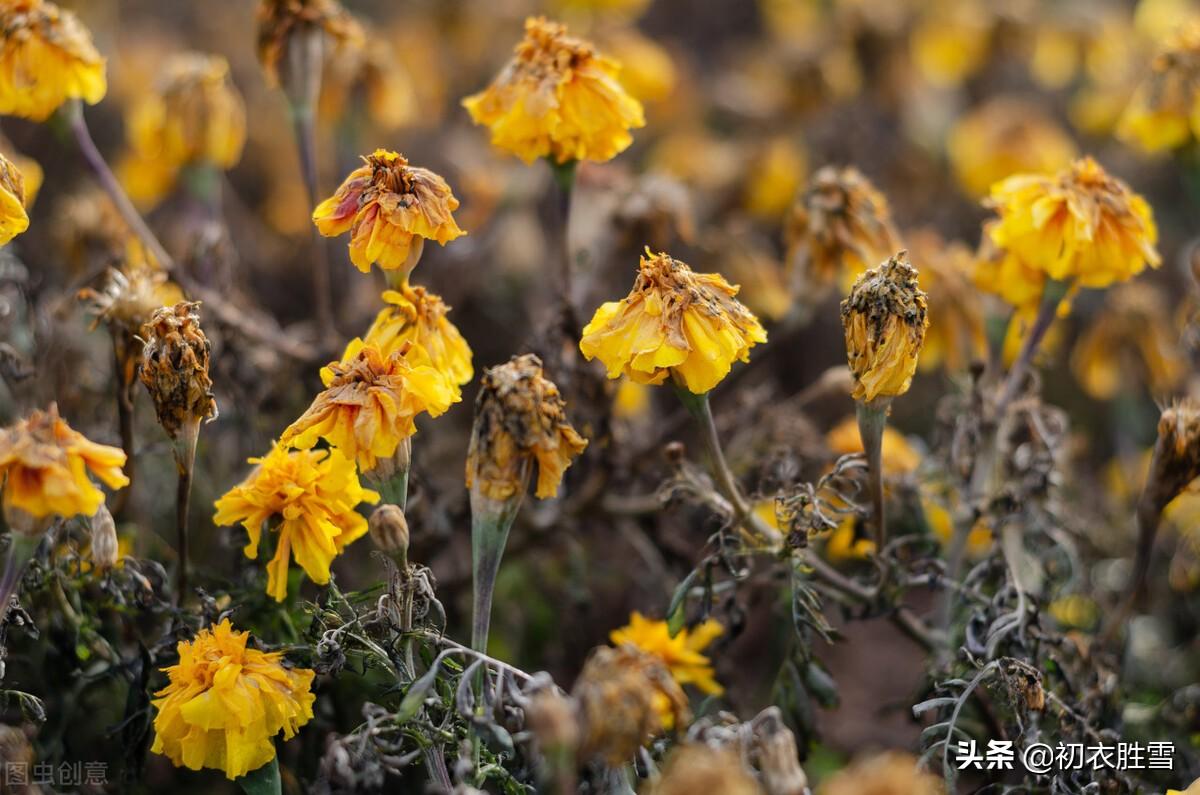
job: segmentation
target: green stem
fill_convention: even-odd
[[[1023,343],[1017,358],[1001,386],[995,406],[994,414],[998,422],[1006,407],[1016,395],[1021,386],[1025,376],[1032,364],[1041,343],[1056,317],[1059,304],[1070,288],[1070,283],[1051,279],[1047,281],[1034,323]]]
[[[570,247],[569,226],[572,200],[578,161],[572,160],[561,164],[548,159],[557,188],[556,203],[558,230],[561,240],[559,287],[563,306],[569,320],[574,321],[573,276],[573,259]]]
[[[887,539],[885,509],[883,489],[883,472],[882,439],[887,420],[890,398],[878,398],[872,402],[857,402],[857,420],[861,439],[868,466],[869,487],[872,506],[872,517],[876,554],[882,554]]]
[[[174,451],[178,474],[176,502],[177,558],[175,604],[182,604],[188,585],[188,568],[189,564],[188,541],[188,525],[191,489],[200,421],[192,420],[180,430],[180,436],[174,440]]]
[[[507,500],[495,500],[474,489],[471,494],[472,526],[473,598],[472,649],[486,654],[494,590],[501,560],[509,532],[521,505],[529,477],[530,467],[526,463],[519,490]]]

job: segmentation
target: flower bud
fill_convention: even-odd
[[[409,528],[404,512],[399,506],[391,504],[382,504],[371,513],[368,524],[369,537],[378,549],[398,559],[406,559],[409,543]]]
[[[114,566],[119,559],[119,551],[118,540],[113,517],[105,505],[101,505],[98,511],[90,518],[91,542],[91,556],[93,564],[102,571],[106,571]]]
[[[902,394],[909,389],[928,324],[926,296],[918,287],[917,272],[908,262],[906,253],[902,252],[858,278],[849,295],[840,305],[849,365],[855,384],[852,395],[855,400],[865,403]]]

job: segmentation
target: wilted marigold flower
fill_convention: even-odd
[[[923,16],[910,36],[910,51],[914,62],[923,76],[936,86],[957,86],[981,67],[987,57],[994,19],[990,6],[976,0],[950,0],[926,4]]]
[[[280,65],[284,60],[295,37],[310,31],[319,30],[339,46],[356,46],[362,43],[364,36],[361,26],[336,0],[261,0],[258,11],[258,30],[257,47],[259,59],[269,80],[274,84],[280,82]]]
[[[918,287],[918,272],[908,263],[906,254],[901,252],[875,269],[868,271],[858,278],[849,295],[840,305],[850,370],[856,381],[852,397],[865,403],[902,394],[907,391],[916,368],[928,324],[926,296]]]
[[[998,222],[987,227],[992,242],[1030,267],[1038,269],[1053,280],[1070,281],[1081,287],[1100,288],[1128,279],[1142,271],[1147,264],[1157,267],[1162,260],[1155,248],[1157,233],[1149,205],[1122,181],[1111,176],[1093,159],[1086,156],[1054,175],[1014,175],[993,186],[988,204],[999,215]]]
[[[559,164],[583,160],[602,162],[611,159],[633,143],[629,130],[645,126],[642,104],[628,94],[617,78],[620,67],[616,62],[596,52],[591,43],[568,35],[565,26],[539,17],[526,19],[524,39],[516,46],[514,56],[488,88],[462,101],[475,123],[489,127],[492,144],[530,162],[544,156]]]
[[[230,80],[230,66],[223,56],[192,52],[173,55],[164,65],[155,89],[134,106],[127,120],[129,142],[139,162],[152,161],[175,168],[194,163],[209,164],[222,169],[232,168],[240,158],[246,137],[246,110],[241,96]]]
[[[714,748],[702,743],[693,743],[680,744],[668,757],[660,778],[644,792],[648,795],[694,795],[698,793],[719,793],[723,795],[760,795],[764,792],[753,775],[743,763],[738,753],[730,748]]]
[[[405,283],[397,290],[383,291],[382,300],[389,305],[380,311],[363,338],[363,343],[376,346],[387,357],[407,343],[411,343],[423,350],[432,365],[447,376],[456,387],[467,384],[473,376],[471,349],[455,325],[446,318],[449,309],[440,297],[421,287]],[[349,347],[342,360],[348,360],[352,354]]]
[[[1200,476],[1200,402],[1189,397],[1166,406],[1161,413],[1157,431],[1157,438],[1143,496],[1160,511]]]
[[[24,177],[12,162],[0,153],[0,245],[6,244],[29,227],[29,220],[26,210],[26,201]]]
[[[658,658],[666,665],[675,681],[682,685],[692,684],[706,694],[721,695],[725,689],[716,681],[712,665],[708,657],[701,653],[713,640],[724,632],[723,626],[714,619],[708,619],[693,629],[682,628],[673,638],[666,621],[646,619],[640,612],[634,611],[631,616],[629,624],[610,633],[610,641],[616,646],[631,645]]]
[[[227,617],[214,627],[200,630],[192,641],[178,642],[179,663],[162,669],[170,679],[152,702],[158,712],[154,720],[155,738],[152,751],[167,756],[173,764],[195,770],[209,768],[222,770],[231,781],[270,762],[276,755],[274,736],[282,732],[284,739],[290,739],[313,717],[312,670],[284,666],[281,653],[247,648],[249,632],[236,632]]]
[[[303,449],[312,448],[321,437],[356,463],[363,473],[374,470],[378,459],[391,459],[402,441],[416,433],[415,417],[423,412],[435,418],[460,399],[456,388],[442,372],[415,356],[410,360],[411,343],[406,343],[388,357],[372,344],[360,345],[353,358],[327,365],[324,391],[319,394],[305,413],[284,431],[279,443]]]
[[[535,462],[539,470],[534,495],[540,499],[554,497],[567,466],[587,447],[587,440],[580,436],[567,420],[564,401],[556,385],[544,377],[540,359],[532,354],[525,354],[485,371],[475,406],[475,415],[466,468],[466,486],[491,500],[506,501],[520,493]]]
[[[78,515],[93,516],[104,501],[104,494],[88,477],[89,471],[111,488],[118,489],[130,483],[121,468],[126,464],[126,453],[120,449],[92,442],[70,427],[59,415],[56,403],[46,411],[35,410],[26,418],[0,432],[0,478],[3,482],[3,509],[11,525],[14,510],[38,519],[55,516],[68,518]]]
[[[600,759],[611,765],[619,765],[631,759],[638,749],[652,738],[673,727],[681,728],[691,720],[686,696],[661,660],[626,644],[618,648],[598,647],[591,653],[572,690],[583,730],[580,755],[583,760]]]
[[[173,306],[183,299],[183,293],[177,285],[169,281],[165,272],[146,267],[131,267],[126,270],[111,268],[106,272],[104,284],[100,289],[85,288],[76,295],[93,315],[92,329],[102,322],[107,326],[112,337],[117,360],[120,364],[122,383],[132,383],[144,344],[142,329],[155,311],[164,306]]]
[[[337,450],[291,451],[277,444],[265,457],[248,459],[256,467],[244,481],[216,501],[215,524],[226,526],[241,523],[250,537],[243,551],[248,558],[256,559],[263,526],[275,518],[279,523],[272,528],[278,533],[275,555],[267,566],[268,578],[267,593],[280,602],[286,598],[288,565],[292,555],[314,583],[328,584],[332,561],[347,545],[368,532],[367,520],[354,509],[361,501],[373,504],[379,500],[378,494],[361,486],[352,460]]]
[[[908,754],[897,752],[886,752],[865,760],[857,761],[828,778],[817,790],[817,795],[915,795],[942,795],[945,791],[941,781],[932,775],[920,769],[916,758]]]
[[[846,289],[860,273],[899,250],[899,236],[893,224],[887,199],[854,167],[840,169],[827,165],[815,173],[806,189],[798,196],[785,225],[789,267],[800,276],[806,286],[824,286],[840,281]]]
[[[395,152],[379,149],[363,159],[365,164],[350,174],[334,194],[315,208],[312,217],[322,236],[333,237],[351,231],[350,256],[355,266],[366,274],[373,263],[385,270],[402,270],[405,280],[419,259],[425,238],[435,240],[442,245],[465,234],[458,226],[451,213],[460,205],[443,178],[429,170],[410,166],[406,158]]]
[[[947,152],[956,177],[967,193],[974,197],[986,197],[992,185],[1013,174],[1054,172],[1070,164],[1076,155],[1076,148],[1070,136],[1042,112],[1037,105],[1012,97],[1002,96],[990,100],[960,118],[951,130],[947,142]]]
[[[73,13],[43,0],[5,0],[0,6],[0,114],[14,115],[38,121],[46,119],[67,100],[78,98],[92,104],[99,102],[106,93],[105,61],[93,45],[90,34]]]
[[[693,394],[707,393],[728,374],[734,361],[748,361],[751,346],[766,341],[766,333],[752,313],[734,298],[739,290],[718,274],[694,273],[686,264],[664,253],[652,254],[648,250],[640,260],[639,271],[630,294],[622,300],[601,305],[583,332],[579,348],[587,359],[599,358],[607,369],[609,379],[625,374],[638,383],[661,384],[669,375]]]
[[[1117,136],[1147,152],[1156,152],[1178,148],[1194,137],[1200,137],[1200,21],[1192,21],[1170,36],[1150,64],[1150,73],[1136,89],[1118,123]]]
[[[159,421],[172,439],[176,438],[182,429],[197,427],[201,420],[215,418],[217,411],[209,370],[210,344],[199,324],[199,302],[180,301],[176,305],[157,309],[142,329],[142,337],[145,341],[139,378],[147,388],[154,403]]]

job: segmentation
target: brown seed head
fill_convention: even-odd
[[[212,383],[209,373],[210,344],[199,324],[198,302],[181,301],[173,306],[163,307],[155,311],[143,328],[142,335],[145,341],[140,377],[150,393],[159,421],[172,439],[176,439],[183,427],[217,415],[217,407],[212,391]]]

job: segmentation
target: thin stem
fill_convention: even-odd
[[[315,224],[311,224],[311,243],[313,251],[313,290],[316,319],[323,341],[336,341],[337,333],[334,323],[330,267],[327,246]],[[315,114],[311,104],[293,108],[292,118],[298,149],[302,175],[308,195],[310,208],[315,208],[320,200],[316,149]]]
[[[508,535],[523,500],[532,468],[527,462],[523,467],[519,488],[513,496],[505,500],[494,499],[482,493],[479,488],[471,489],[472,530],[473,589],[472,649],[486,654],[495,584]]]
[[[192,420],[180,431],[180,438],[175,440],[175,454],[178,476],[176,498],[177,562],[175,596],[175,604],[182,604],[188,585],[188,567],[189,563],[188,540],[188,523],[191,487],[193,478],[195,455],[199,429],[199,420]]]
[[[569,227],[572,199],[578,162],[573,160],[560,164],[549,161],[557,188],[555,206],[557,216],[558,232],[561,238],[561,246],[559,270],[559,280],[560,298],[569,318],[574,316],[573,287],[573,259],[570,246]]]
[[[1050,279],[1045,285],[1040,305],[1033,325],[1023,343],[1017,358],[1001,386],[994,410],[994,417],[1001,418],[1009,403],[1017,394],[1044,338],[1056,317],[1058,305],[1069,289],[1068,283]]]
[[[874,538],[877,554],[882,554],[887,539],[883,484],[882,440],[887,418],[889,397],[873,401],[857,403],[857,418],[860,435],[867,461],[869,485],[872,507]]]
[[[135,472],[134,395],[132,388],[134,381],[126,378],[126,365],[115,333],[113,337],[114,353],[114,378],[116,386],[116,399],[118,411],[118,421],[121,446],[127,456],[123,470],[129,482],[124,488],[115,495],[112,513],[114,517],[120,517],[129,503],[135,479]]]

